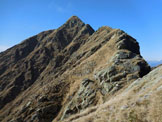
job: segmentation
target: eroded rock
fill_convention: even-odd
[[[98,81],[98,83],[103,89],[102,88],[102,93],[106,94],[112,90],[113,92],[119,90],[121,87],[122,89],[122,83],[124,83],[129,82],[145,75],[150,71],[150,67],[149,66],[143,59],[139,54],[134,53],[127,50],[119,50],[115,52],[111,59],[109,63],[111,63],[111,66],[109,66],[96,73],[95,72],[95,77]],[[116,87],[115,83],[117,83],[121,84]],[[126,81],[121,83],[120,83],[121,81]]]
[[[81,82],[80,87],[77,93],[76,94],[67,106],[64,113],[62,117],[62,121],[65,118],[69,117],[70,115],[75,114],[81,111],[90,106],[94,105],[96,102],[96,100],[95,99],[97,90],[95,86],[95,82],[91,80],[86,78],[87,79],[85,79]]]

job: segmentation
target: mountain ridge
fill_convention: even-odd
[[[96,31],[88,24],[83,23],[78,17],[72,16],[67,22],[57,29],[53,30],[44,31],[23,41],[19,44],[1,53],[0,54],[0,121],[31,121],[36,122],[53,121],[61,121],[89,107],[101,104],[110,96],[114,94],[130,82],[132,82],[150,72],[150,67],[140,54],[139,45],[135,39],[120,29],[113,29],[107,26],[103,26]]]

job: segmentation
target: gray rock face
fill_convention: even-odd
[[[137,41],[133,38],[127,34],[123,31],[119,30],[120,31],[117,31],[115,36],[119,37],[118,38],[116,41],[117,43],[116,44],[116,48],[120,50],[121,49],[125,49],[137,54],[140,54],[139,47],[139,45]]]
[[[114,55],[110,61],[109,63],[113,64],[112,65],[103,69],[95,74],[95,78],[97,79],[99,86],[103,87],[102,88],[101,92],[103,93],[101,94],[105,94],[109,92],[113,92],[120,89],[124,83],[129,82],[143,76],[149,72],[150,71],[150,67],[148,65],[139,54],[133,53],[127,50],[118,50],[118,51],[114,53]]]
[[[150,71],[150,67],[140,54],[139,49],[139,45],[137,41],[131,37],[124,32],[120,30],[118,30],[114,35],[113,37],[115,38],[116,48],[117,49],[114,53],[112,57],[109,61],[108,64],[112,64],[110,66],[106,67],[98,72],[95,72],[94,76],[95,78],[98,82],[99,87],[101,87],[101,93],[104,95],[108,93],[108,92],[112,92],[113,93],[118,90],[127,82],[129,82],[145,75]],[[118,36],[117,37],[117,38],[114,37]]]
[[[62,117],[62,121],[65,118],[69,117],[70,115],[75,114],[82,110],[83,110],[88,107],[93,105],[97,102],[95,100],[97,89],[95,89],[95,85],[94,81],[93,81],[89,79],[85,79],[81,82],[80,87],[78,91],[69,104],[68,104]]]

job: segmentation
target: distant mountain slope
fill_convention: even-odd
[[[158,61],[148,61],[148,64],[152,67],[158,66],[158,65],[162,64],[162,60]]]
[[[114,29],[104,26],[95,31],[93,29],[90,25],[84,23],[77,17],[73,15],[67,22],[57,29],[45,31],[38,34],[25,40],[19,44],[5,51],[0,53],[0,121],[4,122],[9,121],[19,122],[23,121],[42,122],[61,121],[68,118],[72,115],[80,112],[89,107],[101,104],[106,101],[118,91],[126,85],[143,76],[150,72],[150,67],[140,54],[138,42],[133,38],[123,31],[119,29]]]

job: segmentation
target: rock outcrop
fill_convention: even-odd
[[[62,117],[62,121],[65,118],[69,117],[70,115],[75,114],[86,108],[96,104],[97,100],[96,102],[97,99],[95,99],[97,90],[95,86],[95,85],[94,81],[92,81],[88,79],[85,79],[81,82],[80,87],[76,95],[77,96],[72,97],[71,95],[72,101],[71,99],[67,106]]]
[[[131,83],[119,92],[116,96],[111,98],[103,104],[93,107],[89,108],[86,110],[80,113],[70,117],[64,121],[62,122],[83,122],[90,121],[99,122],[103,122],[107,121],[114,122],[122,121],[127,122],[161,122],[162,120],[162,115],[161,117],[162,111],[162,66],[159,66],[146,75],[142,78],[138,78],[138,79]]]
[[[73,15],[67,22],[57,29],[42,32],[5,51],[0,54],[0,121],[31,121],[36,122],[62,121],[77,113],[79,113],[90,107],[102,104],[111,98],[111,96],[115,94],[120,90],[137,79],[142,77],[150,71],[150,67],[140,54],[139,45],[136,40],[120,29],[114,29],[104,26],[95,31],[93,29],[90,25],[84,23],[77,17]]]

